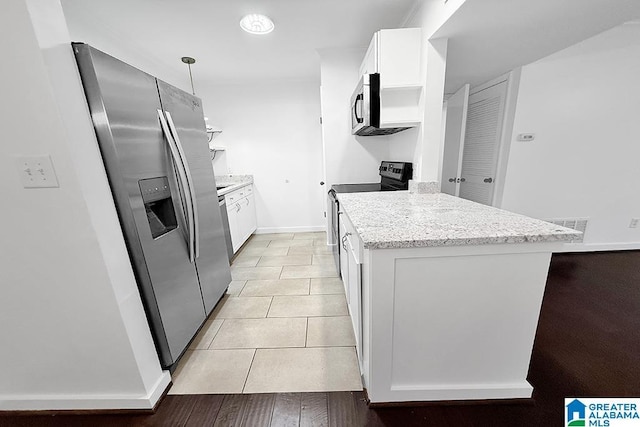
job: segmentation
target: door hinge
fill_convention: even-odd
[[[327,211],[323,212],[325,219],[327,216],[326,217],[326,212]]]
[[[322,117],[320,117],[320,124],[324,123],[323,122]]]

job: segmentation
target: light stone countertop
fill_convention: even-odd
[[[580,232],[546,222],[445,194],[412,194],[406,191],[391,192],[339,193],[340,210],[347,214],[363,242],[365,248],[373,249],[452,246],[563,241],[570,241],[580,237]]]
[[[253,183],[253,175],[215,175],[216,185],[219,187],[224,186],[226,187],[217,191],[218,196],[221,196],[227,194],[245,186]]]

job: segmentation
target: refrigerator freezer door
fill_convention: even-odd
[[[177,136],[185,153],[191,174],[196,197],[198,227],[196,235],[199,247],[199,256],[195,260],[206,311],[210,313],[225,291],[231,281],[231,277],[223,227],[218,202],[216,185],[210,158],[201,100],[164,82],[157,80],[162,106],[168,117],[174,123]]]
[[[155,78],[84,44],[74,44],[74,49],[100,148],[144,304],[163,367],[171,366],[182,353],[205,319],[205,313],[196,270],[189,261],[183,198],[178,190],[174,164],[160,125],[157,110],[161,108]],[[144,191],[156,191],[155,187],[147,185],[149,178],[165,178],[170,188],[170,201],[163,209],[174,209],[177,227],[153,237],[150,223],[149,208],[145,209]]]

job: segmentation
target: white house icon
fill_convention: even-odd
[[[567,419],[570,423],[574,418],[584,420],[585,418],[585,410],[586,406],[582,402],[577,399],[575,399],[567,405]]]

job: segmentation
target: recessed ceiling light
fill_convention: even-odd
[[[268,17],[264,15],[258,14],[250,14],[245,16],[241,19],[240,24],[241,28],[245,31],[252,34],[259,34],[261,35],[270,33],[274,28],[274,24],[272,20]]]

